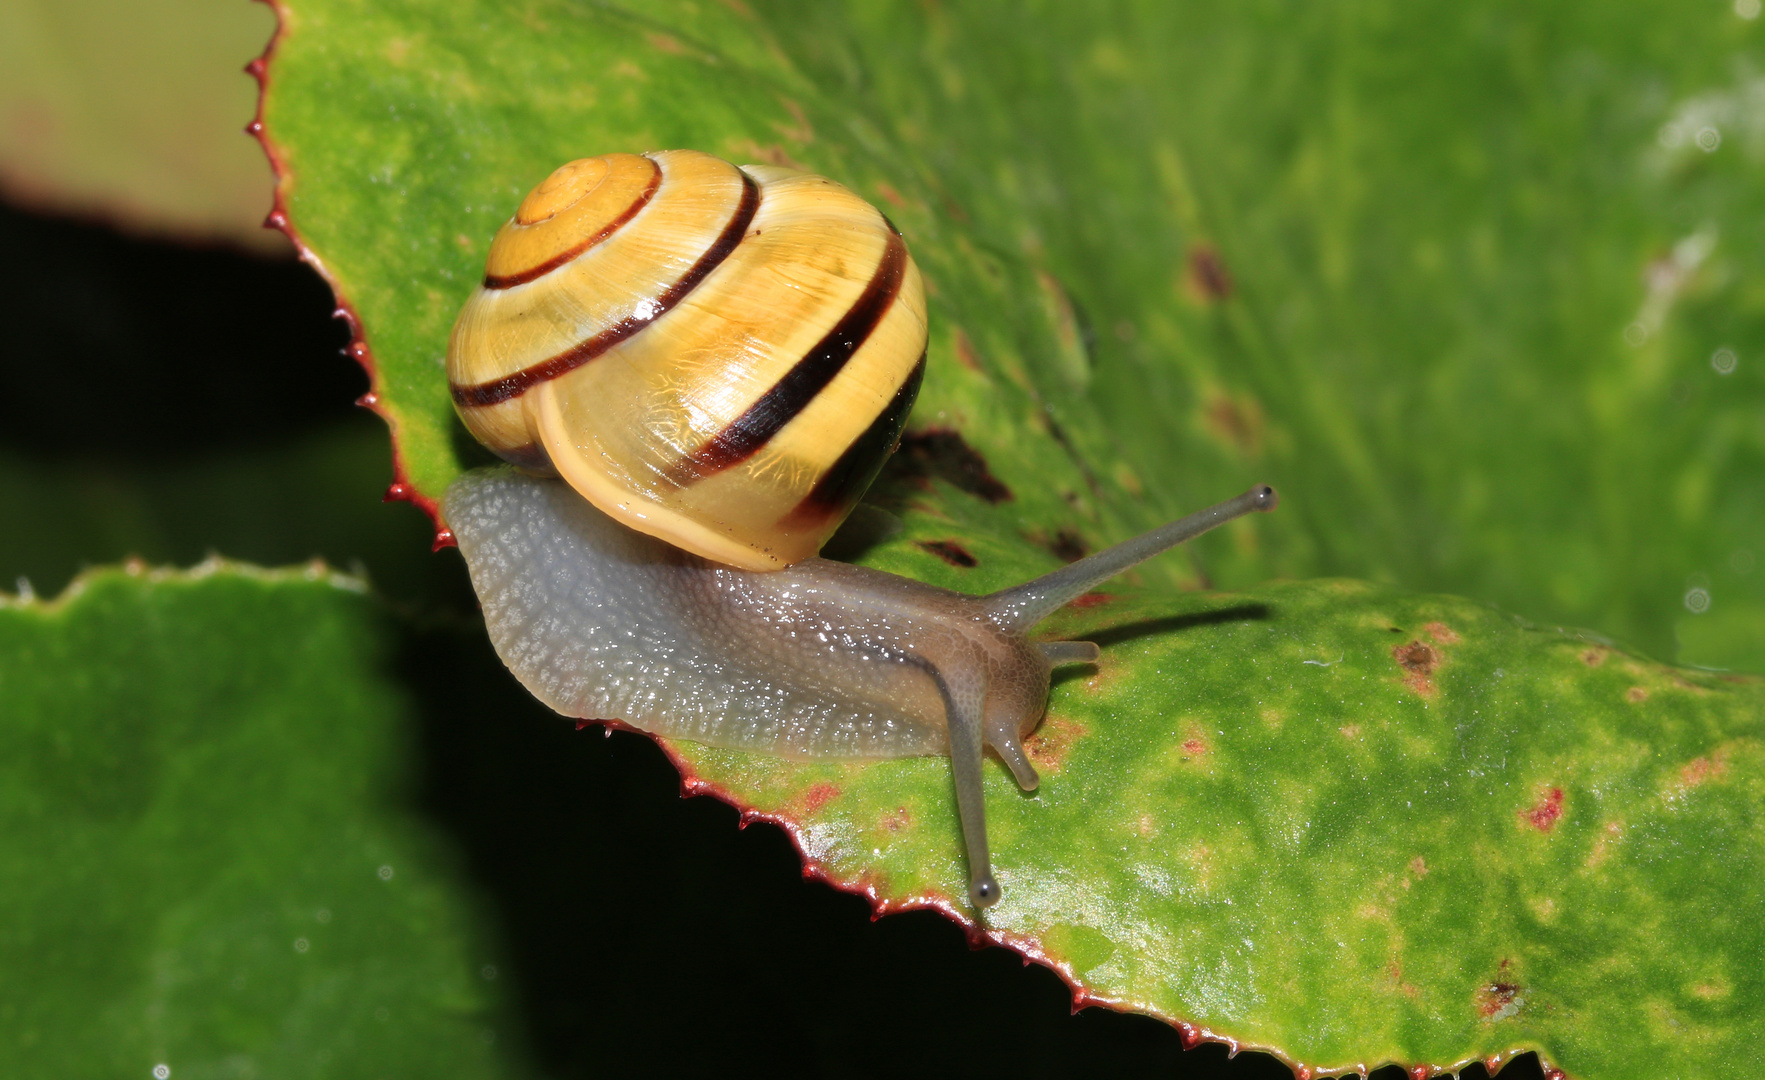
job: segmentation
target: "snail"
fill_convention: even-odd
[[[1026,791],[1039,783],[1021,742],[1043,717],[1053,666],[1097,660],[1095,643],[1028,641],[1034,624],[1104,580],[1229,519],[1276,505],[1266,485],[1010,589],[978,597],[815,556],[896,446],[924,370],[926,326],[922,281],[892,224],[854,193],[823,178],[780,168],[732,165],[693,151],[588,158],[562,166],[529,194],[492,244],[484,283],[460,312],[447,364],[456,407],[470,431],[514,465],[466,473],[445,492],[442,512],[466,560],[494,647],[524,687],[565,716],[616,720],[658,735],[806,760],[950,755],[969,870],[968,898],[978,911],[999,900],[987,844],[981,781],[983,750],[990,745]]]

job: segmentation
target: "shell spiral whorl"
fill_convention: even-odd
[[[455,405],[471,433],[504,458],[531,471],[555,471],[605,512],[631,526],[713,560],[750,569],[778,569],[814,554],[857,502],[898,439],[922,379],[927,332],[923,283],[900,237],[880,212],[846,188],[821,177],[771,166],[735,166],[693,150],[582,159],[562,166],[531,192],[492,242],[483,282],[456,320],[448,351],[448,372]]]

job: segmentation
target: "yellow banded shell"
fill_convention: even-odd
[[[777,569],[813,555],[856,503],[897,441],[922,379],[927,328],[922,279],[899,235],[879,211],[848,189],[822,177],[771,166],[736,166],[700,152],[671,151],[581,159],[562,166],[531,192],[492,241],[483,282],[463,307],[452,332],[446,364],[456,409],[473,434],[502,457],[532,471],[557,473],[604,512],[632,527],[718,562],[756,570]]]

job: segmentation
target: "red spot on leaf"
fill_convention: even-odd
[[[1549,832],[1561,816],[1564,799],[1564,791],[1559,787],[1552,787],[1531,807],[1518,812],[1523,823],[1527,824],[1541,832]]]
[[[1101,606],[1111,603],[1114,598],[1111,594],[1094,591],[1083,594],[1067,606],[1081,609]]]
[[[960,364],[969,370],[978,373],[984,372],[984,365],[976,349],[971,340],[964,331],[959,328],[954,331],[954,346],[957,359]]]
[[[1436,643],[1443,645],[1450,645],[1460,643],[1461,637],[1444,623],[1436,621],[1426,624],[1423,629],[1430,635]]]
[[[1681,769],[1680,774],[1683,785],[1687,788],[1693,788],[1701,785],[1711,778],[1719,778],[1727,774],[1728,769],[1725,752],[1719,750],[1712,756],[1695,758]]]
[[[1418,1064],[1410,1067],[1407,1071],[1408,1077],[1412,1080],[1426,1080],[1434,1074],[1430,1066]]]
[[[1192,1025],[1185,1022],[1178,1022],[1176,1025],[1179,1037],[1185,1050],[1193,1050],[1202,1040],[1202,1036],[1199,1030]]]
[[[1079,722],[1063,717],[1049,716],[1031,736],[1023,741],[1023,747],[1026,754],[1042,772],[1057,772],[1074,744],[1088,733],[1088,728]]]
[[[1192,756],[1200,756],[1206,754],[1209,748],[1206,742],[1198,737],[1192,737],[1182,742],[1182,748],[1185,753]]]
[[[1520,987],[1514,983],[1499,982],[1479,988],[1475,997],[1477,1011],[1482,1018],[1490,1020],[1511,1015]]]
[[[813,814],[819,811],[829,802],[840,794],[839,788],[831,784],[823,782],[812,785],[803,795],[802,802],[804,813]]]

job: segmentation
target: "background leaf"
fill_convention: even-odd
[[[230,243],[264,254],[289,255],[286,240],[259,227],[267,209],[262,156],[236,135],[252,115],[252,86],[236,74],[273,31],[274,19],[269,7],[223,0],[11,0],[0,8],[0,190],[9,202],[45,210],[100,216],[137,232]]]
[[[267,574],[213,562],[187,574],[106,571],[87,575],[58,603],[0,603],[0,820],[4,828],[0,1003],[0,1059],[19,1072],[61,1075],[147,1075],[159,1064],[188,1077],[311,1074],[373,1077],[417,1069],[473,1076],[500,1072],[492,1046],[503,1019],[486,948],[454,855],[412,806],[410,702],[386,671],[393,638],[359,583],[321,567]]]

